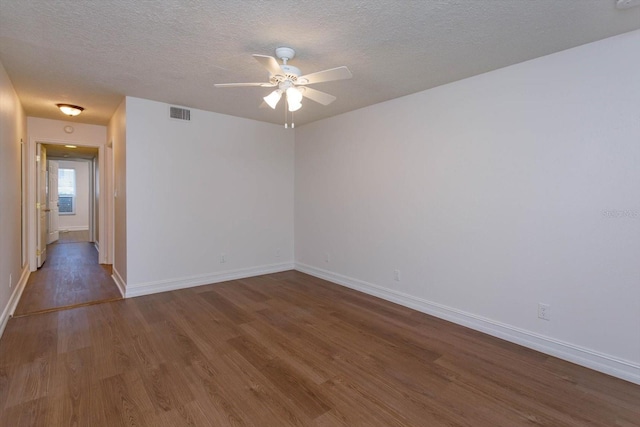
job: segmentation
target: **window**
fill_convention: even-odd
[[[64,215],[70,215],[75,214],[76,179],[75,173],[75,169],[66,169],[60,168],[58,172],[58,192],[59,214]]]

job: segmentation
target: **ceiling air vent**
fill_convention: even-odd
[[[189,121],[190,121],[190,110],[182,108],[170,106],[170,117],[174,119]]]

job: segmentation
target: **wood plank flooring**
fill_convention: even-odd
[[[11,319],[0,342],[0,424],[10,426],[489,426],[640,426],[640,387],[480,333],[293,271],[60,311]]]
[[[70,232],[61,234],[61,239],[57,242],[47,246],[47,259],[41,268],[31,273],[14,314],[15,317],[57,310],[77,306],[121,299],[121,295],[111,276],[112,272],[110,265],[98,265],[98,254],[93,244],[79,239],[86,238],[87,232]]]

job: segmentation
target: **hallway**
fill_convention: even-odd
[[[14,314],[15,317],[48,312],[121,299],[121,295],[111,277],[111,265],[98,265],[98,254],[93,243],[88,242],[87,232],[79,231],[71,231],[65,233],[61,233],[58,241],[47,246],[47,260],[39,270],[31,273],[24,291]]]

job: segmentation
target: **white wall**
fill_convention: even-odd
[[[22,261],[21,206],[21,141],[26,144],[26,120],[24,111],[11,82],[2,64],[0,62],[0,336],[4,330],[7,321],[17,303],[19,292],[26,282],[28,275],[28,269],[24,268]]]
[[[69,161],[59,160],[58,163],[60,169],[74,169],[76,172],[76,200],[75,213],[71,215],[59,215],[58,225],[60,231],[89,230],[89,161]]]
[[[640,383],[640,106],[640,31],[636,31],[296,128],[295,241],[297,268],[521,343]],[[551,304],[551,321],[537,319],[538,302]],[[400,270],[400,281],[393,280],[395,270]]]
[[[27,117],[27,124],[29,137],[43,142],[51,141],[54,143],[63,143],[67,142],[79,145],[95,147],[104,145],[106,141],[106,126],[79,123],[72,121],[47,119],[35,117]],[[71,133],[66,133],[64,129],[66,125],[71,125],[75,130]]]
[[[169,119],[169,104],[127,97],[126,102],[126,182],[127,296],[134,295],[293,268],[293,192],[294,134],[281,126],[191,109],[191,122]],[[219,262],[223,253],[226,263]]]

